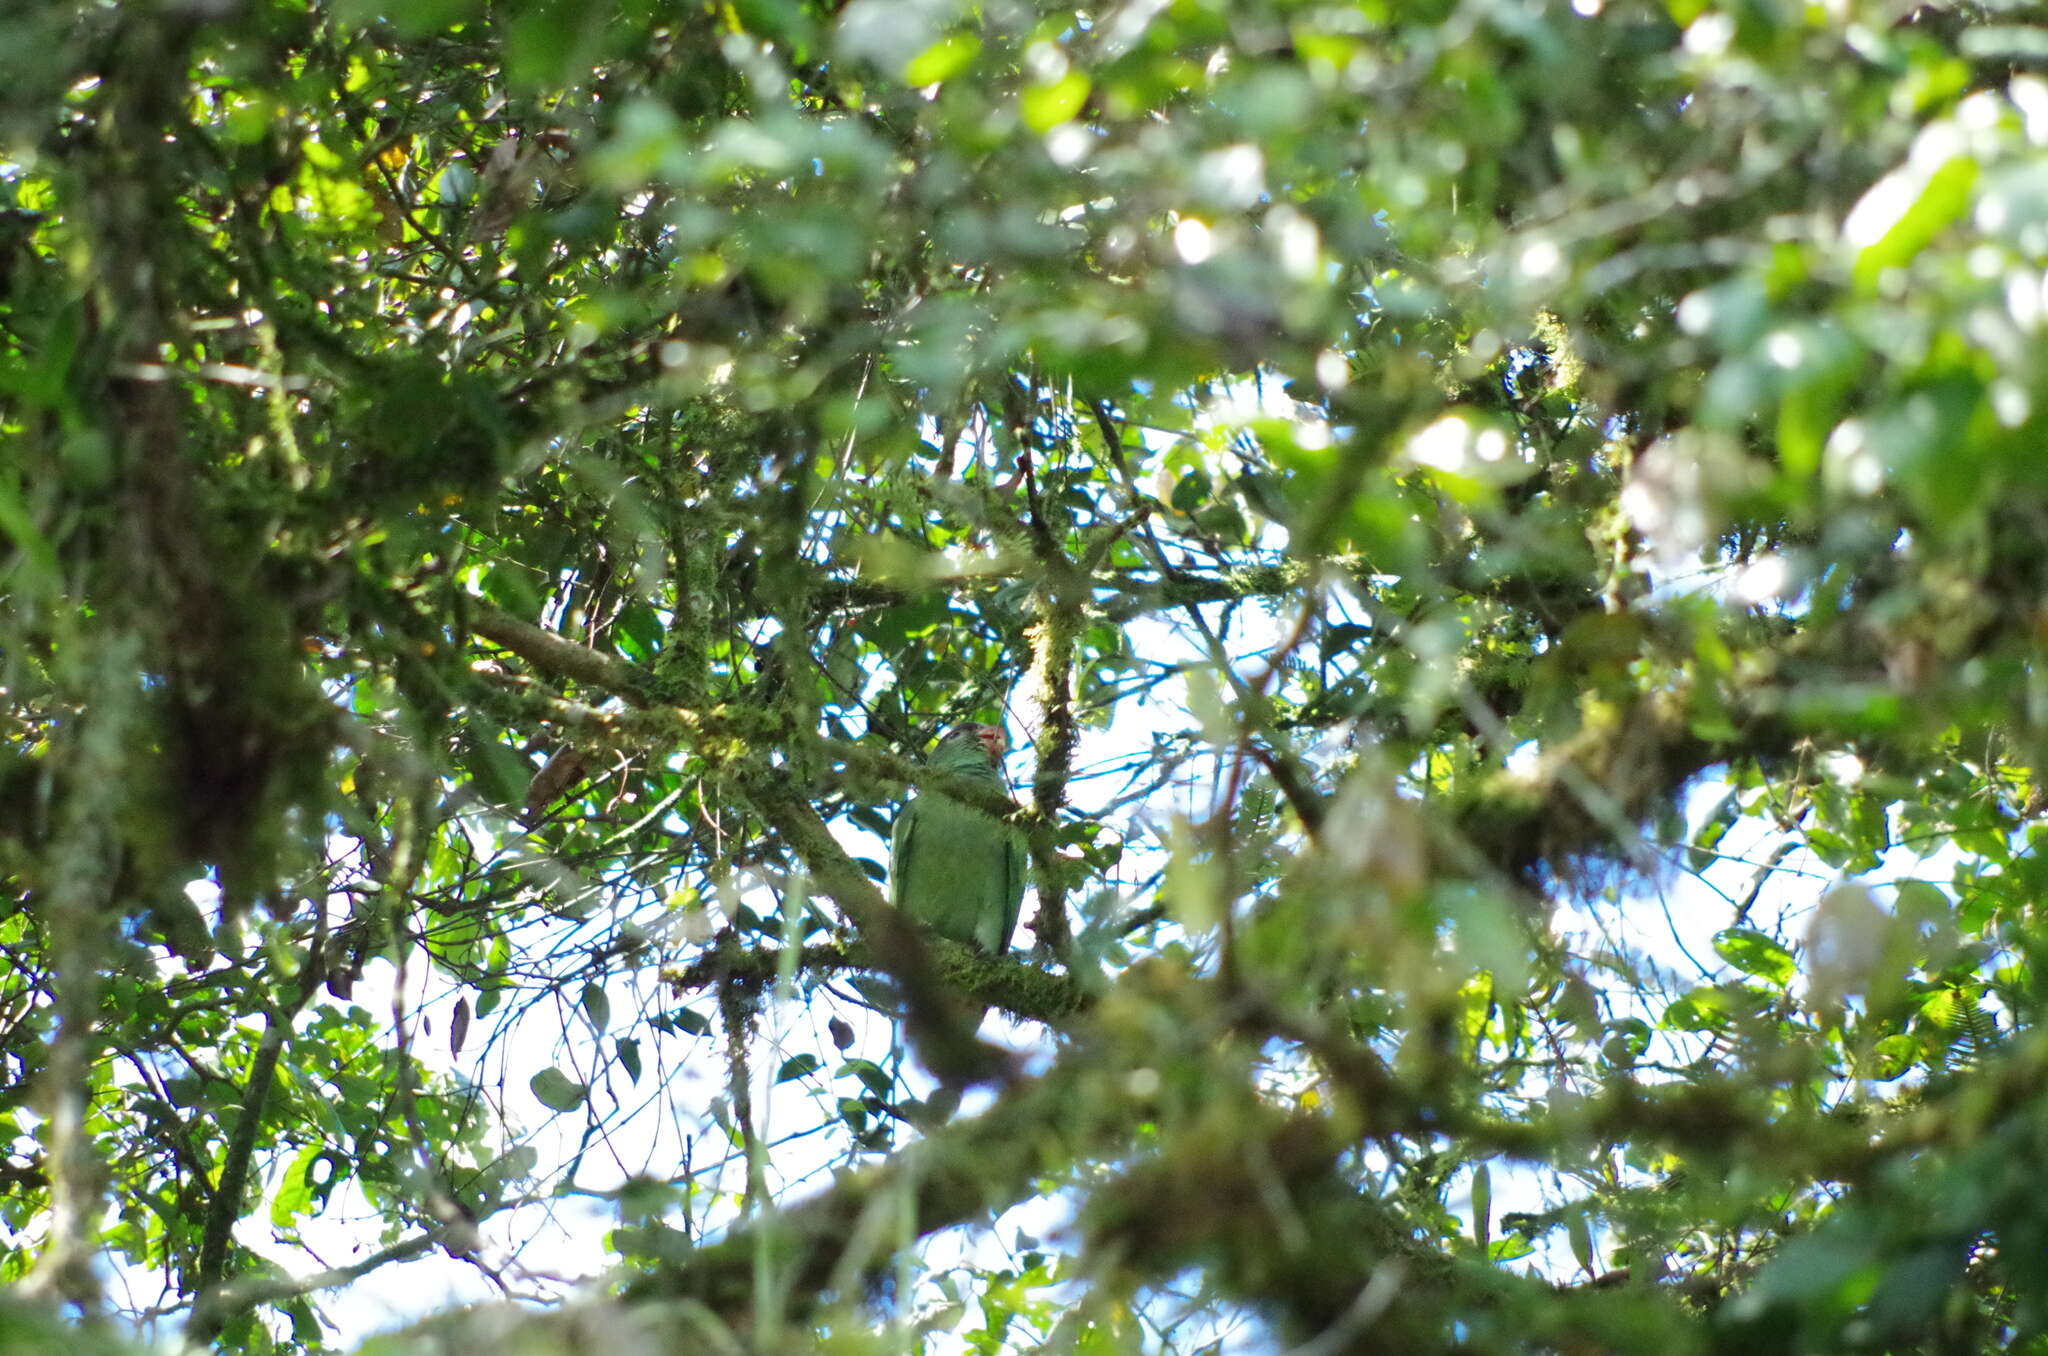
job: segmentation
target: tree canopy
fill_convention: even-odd
[[[54,1349],[180,1337],[235,1353],[353,1348],[374,1295],[406,1322],[382,1351],[650,1349],[1691,1353],[2048,1351],[2048,1036],[2040,1029],[2048,697],[2048,134],[2048,13],[2039,6],[1764,0],[1132,0],[1081,8],[1007,0],[241,0],[82,1],[0,11],[0,1332]],[[920,786],[1007,816],[1029,843],[1034,885],[1015,952],[998,958],[920,931],[887,903],[890,816]],[[1006,726],[1016,803],[922,766],[940,731],[976,719]]]

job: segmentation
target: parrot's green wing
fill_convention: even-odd
[[[989,948],[994,954],[1001,955],[1006,951],[1018,923],[1029,867],[1027,851],[1021,835],[1005,824],[1007,878],[1005,887],[1007,903],[1001,919],[1000,930],[994,945]]]
[[[1017,829],[976,808],[934,791],[916,795],[898,816],[892,833],[891,880],[894,904],[914,920],[945,937],[999,955],[1006,950],[1020,913],[1028,865]],[[932,766],[958,775],[985,778],[997,791],[1006,789],[988,756],[967,740],[948,740],[934,754]]]
[[[890,865],[890,879],[892,903],[909,913],[909,893],[904,883],[912,878],[920,838],[919,827],[923,812],[919,799],[912,799],[897,815],[892,829]]]

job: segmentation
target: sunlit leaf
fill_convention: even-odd
[[[1057,79],[1025,88],[1020,95],[1020,113],[1026,126],[1033,132],[1042,133],[1072,118],[1079,113],[1087,99],[1091,86],[1088,77],[1081,72],[1070,70]]]
[[[1761,978],[1778,985],[1786,984],[1796,972],[1797,964],[1790,952],[1774,939],[1754,929],[1737,927],[1725,929],[1714,936],[1713,943],[1715,952],[1741,972]]]
[[[980,52],[981,44],[972,34],[956,33],[947,36],[914,58],[903,71],[906,84],[920,86],[943,82],[952,78],[968,68]]]

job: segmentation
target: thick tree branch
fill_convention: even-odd
[[[199,1295],[187,1333],[193,1340],[203,1343],[213,1341],[235,1309],[221,1298],[234,1224],[241,1218],[250,1167],[281,1056],[290,1038],[295,1018],[326,978],[325,916],[302,964],[297,990],[288,1003],[271,1008],[241,1093],[241,1113],[225,1151],[204,1222],[195,1289]]]
[[[640,704],[650,701],[659,687],[653,673],[525,621],[480,598],[466,598],[463,604],[469,625],[479,635],[504,647],[551,675],[598,687]]]
[[[1073,702],[1072,670],[1074,650],[1081,623],[1081,595],[1065,585],[1072,570],[1063,557],[1044,562],[1051,574],[1039,592],[1039,619],[1029,633],[1034,653],[1029,677],[1033,705],[1042,723],[1035,742],[1037,756],[1032,786],[1034,815],[1039,825],[1053,825],[1064,807],[1078,733]],[[1040,944],[1054,955],[1065,957],[1070,937],[1065,905],[1066,871],[1048,833],[1030,835],[1039,903],[1034,925]]]
[[[201,1321],[208,1312],[223,1316],[251,1308],[273,1304],[349,1284],[385,1266],[423,1256],[447,1241],[448,1230],[434,1230],[385,1247],[354,1263],[294,1278],[253,1275],[236,1279],[203,1298],[194,1307],[192,1326],[218,1327],[218,1320]]]
[[[1001,1008],[1014,1016],[1059,1027],[1087,1009],[1094,1000],[1072,977],[1043,970],[1014,956],[991,957],[968,945],[927,934],[922,938],[936,970],[947,985],[972,1000]],[[693,992],[716,985],[726,975],[760,987],[773,984],[788,961],[780,949],[770,946],[740,949],[736,938],[728,938],[688,965],[665,972],[664,979],[678,992]],[[867,943],[854,938],[848,942],[801,947],[794,962],[796,969],[816,973],[883,970]]]
[[[844,1176],[819,1196],[776,1212],[773,1221],[737,1228],[674,1268],[626,1284],[627,1301],[689,1298],[730,1319],[744,1319],[751,1311],[761,1235],[770,1247],[778,1289],[794,1310],[807,1310],[826,1298],[825,1287],[842,1270],[842,1256],[869,1211],[908,1201],[919,1237],[1005,1207],[1030,1195],[1044,1177],[1060,1172],[1076,1156],[1120,1139],[1131,1119],[1130,1107],[1108,1105],[1110,1089],[1094,1090],[1090,1060],[1066,1054],[1043,1076],[1013,1084],[985,1114],[953,1123],[872,1168]],[[849,1278],[862,1283],[892,1266],[890,1250],[882,1249]]]
[[[645,671],[519,622],[523,632],[519,653],[556,676],[598,683],[633,704],[625,709],[609,710],[551,695],[528,681],[502,675],[483,675],[496,689],[496,697],[530,719],[596,738],[606,746],[657,741],[690,748],[718,764],[733,762],[780,741],[799,740],[828,759],[866,776],[939,792],[1031,832],[1032,817],[1005,794],[982,781],[932,769],[871,744],[832,739],[786,728],[770,714],[734,702],[703,709],[653,703],[647,695],[655,680]]]

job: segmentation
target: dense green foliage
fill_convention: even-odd
[[[367,1293],[421,1318],[450,1275],[526,1304],[428,1319],[385,1350],[691,1349],[1599,1352],[2048,1351],[2048,1037],[2040,1030],[2048,684],[2048,87],[2039,7],[1770,0],[1126,0],[1086,10],[1010,1],[96,0],[0,7],[0,673],[0,1344],[51,1345],[70,1322],[264,1351],[353,1345]],[[967,719],[1004,721],[1036,887],[1009,959],[920,933],[884,902],[890,812],[918,784],[1004,812],[991,790],[921,770],[934,734]]]

